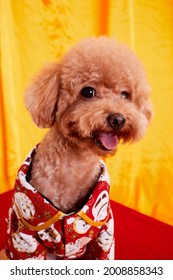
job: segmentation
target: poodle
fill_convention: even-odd
[[[59,62],[51,63],[44,68],[34,79],[26,91],[25,100],[26,107],[30,113],[35,124],[42,128],[50,128],[41,142],[29,154],[20,168],[16,177],[12,207],[9,210],[6,253],[9,259],[114,259],[114,225],[109,196],[110,181],[106,166],[102,158],[115,155],[119,143],[134,143],[142,138],[151,119],[152,111],[149,98],[150,90],[143,67],[132,51],[126,46],[112,39],[102,36],[101,37],[83,39],[63,56]]]

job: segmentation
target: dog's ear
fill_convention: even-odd
[[[57,105],[58,96],[60,80],[60,64],[56,63],[52,63],[48,65],[33,79],[33,80],[31,84],[26,91],[25,97],[24,100],[26,107],[29,111],[34,121],[38,127],[46,128],[52,126],[54,122]]]
[[[152,118],[153,114],[153,110],[151,102],[148,100],[149,101],[145,101],[143,104],[143,105],[142,109],[143,107],[143,112],[148,122],[150,122]]]

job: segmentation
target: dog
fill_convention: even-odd
[[[152,117],[152,110],[149,98],[150,90],[143,67],[136,56],[127,46],[105,36],[82,39],[78,44],[73,47],[57,62],[48,65],[35,77],[26,91],[25,100],[26,107],[30,113],[35,124],[42,128],[50,128],[41,143],[35,147],[27,157],[19,170],[16,178],[12,206],[9,210],[6,252],[8,259],[114,259],[114,224],[109,195],[110,181],[106,166],[102,158],[115,155],[119,143],[134,143],[142,138]]]

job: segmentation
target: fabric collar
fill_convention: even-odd
[[[83,207],[76,213],[66,214],[59,210],[55,207],[44,197],[27,181],[27,177],[33,158],[36,152],[37,146],[36,146],[27,157],[22,165],[19,170],[17,175],[15,184],[14,205],[15,211],[26,227],[31,230],[38,231],[46,229],[59,220],[63,219],[63,217],[77,215],[83,219],[87,223],[93,226],[99,227],[106,223],[109,215],[110,202],[109,197],[110,181],[106,166],[102,159],[100,162],[102,171],[97,183],[92,193]],[[25,208],[23,208],[23,204],[25,204]]]

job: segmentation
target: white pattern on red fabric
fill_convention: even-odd
[[[8,231],[7,230],[8,237],[6,249],[7,256],[11,259],[46,259],[46,255],[51,252],[59,259],[114,259],[113,252],[114,243],[113,220],[112,212],[110,207],[109,190],[109,176],[107,172],[105,164],[101,161],[102,172],[92,193],[81,210],[76,213],[64,214],[52,205],[49,201],[33,188],[26,179],[28,171],[37,148],[36,146],[31,152],[20,168],[16,177],[12,207],[9,212]]]

